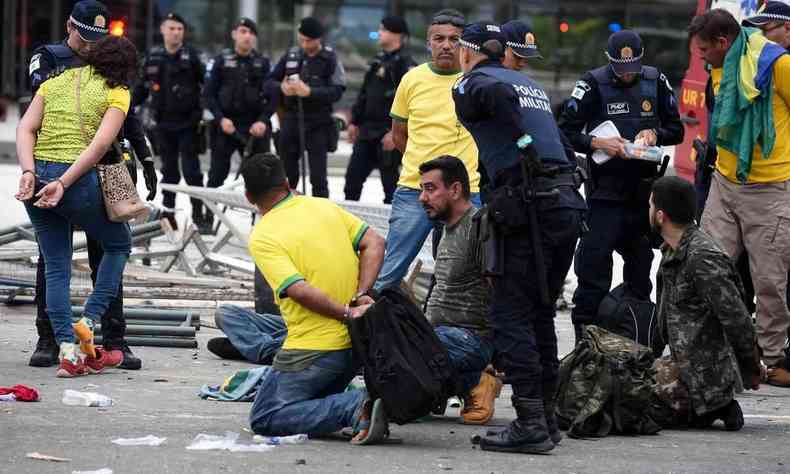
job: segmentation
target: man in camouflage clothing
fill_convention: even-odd
[[[758,389],[761,378],[761,369],[756,351],[754,326],[743,301],[743,289],[732,261],[714,242],[711,238],[694,224],[696,196],[692,185],[679,177],[665,177],[655,181],[650,199],[650,222],[653,230],[660,233],[666,243],[662,247],[663,256],[658,275],[657,295],[659,328],[670,347],[671,355],[656,362],[657,376],[656,395],[674,411],[674,422],[665,425],[688,425],[699,428],[708,428],[720,418],[728,430],[739,430],[743,425],[743,414],[733,394],[741,385],[747,389]]]

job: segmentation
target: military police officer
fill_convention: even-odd
[[[640,65],[644,51],[640,37],[634,31],[622,30],[610,36],[606,53],[610,63],[588,72],[577,83],[562,112],[559,123],[577,152],[587,154],[591,178],[587,183],[587,198],[590,208],[587,221],[590,230],[582,238],[575,260],[578,287],[574,295],[572,316],[578,341],[582,325],[595,322],[599,304],[610,289],[612,278],[612,253],[616,250],[624,259],[624,279],[630,290],[640,298],[649,299],[652,288],[650,273],[653,252],[649,238],[648,209],[649,189],[657,174],[657,165],[651,162],[627,158],[625,147],[627,142],[636,140],[648,145],[674,145],[682,142],[684,133],[673,91],[666,77],[657,68]],[[612,121],[619,131],[619,137],[595,137],[589,133],[605,121]],[[590,156],[594,150],[601,150],[613,158],[599,165]]]
[[[513,388],[512,402],[518,418],[502,431],[491,432],[479,441],[483,450],[531,453],[547,453],[561,438],[554,415],[554,395],[558,378],[557,340],[554,325],[554,302],[570,266],[578,237],[585,204],[576,188],[575,165],[567,158],[546,91],[526,75],[505,68],[500,61],[504,53],[506,40],[498,26],[490,23],[477,23],[466,27],[461,38],[461,66],[465,74],[453,88],[453,97],[458,117],[474,138],[479,150],[479,158],[491,180],[492,191],[487,213],[501,235],[497,250],[487,257],[501,261],[494,270],[491,318],[494,329],[494,344],[501,357],[505,373]]]
[[[306,147],[309,159],[310,180],[313,196],[329,197],[327,175],[327,153],[336,149],[339,132],[332,116],[332,104],[340,99],[346,87],[345,71],[333,48],[321,44],[324,28],[316,18],[308,17],[301,20],[298,32],[299,46],[290,49],[279,61],[273,70],[270,79],[282,92],[283,114],[278,148],[284,163],[290,186],[296,189],[300,174],[300,161]]]
[[[396,150],[392,140],[390,110],[398,86],[403,75],[417,63],[402,50],[404,39],[408,34],[408,26],[403,18],[396,16],[388,16],[382,19],[379,29],[378,43],[383,49],[374,58],[364,78],[360,92],[352,108],[351,122],[348,128],[349,140],[354,146],[346,174],[344,191],[346,200],[358,201],[360,197],[364,182],[374,168],[378,167],[385,195],[384,203],[391,203],[399,175],[400,152]]]
[[[218,129],[213,136],[210,171],[207,186],[213,188],[221,186],[229,174],[231,156],[237,150],[243,159],[247,153],[269,152],[270,128],[269,119],[272,113],[272,102],[267,95],[264,87],[266,78],[270,71],[270,60],[255,49],[258,31],[256,23],[248,18],[241,18],[236,24],[231,34],[234,44],[234,49],[226,49],[214,59],[210,72],[206,88],[206,95],[208,106],[214,116]],[[204,228],[210,229],[213,222],[213,216],[207,209],[204,219]]]
[[[44,81],[70,68],[83,66],[84,62],[80,55],[89,45],[108,33],[109,12],[103,4],[94,0],[84,0],[76,2],[66,23],[67,39],[59,43],[41,46],[34,51],[29,68],[33,95]],[[39,255],[36,280],[37,308],[36,326],[39,337],[35,350],[29,362],[31,366],[49,367],[58,363],[58,349],[42,295],[46,295],[44,257]],[[123,288],[119,286],[117,295],[100,321],[105,349],[120,349],[124,354],[124,359],[120,367],[133,370],[141,369],[141,360],[132,353],[125,340],[126,325],[123,313]],[[127,139],[142,166],[146,186],[149,192],[147,199],[152,201],[156,192],[157,179],[152,157],[142,130],[142,124],[130,108],[118,138],[125,148]],[[103,255],[103,249],[97,241],[87,238],[87,244],[91,277],[95,281],[97,269]],[[112,148],[105,158],[114,161],[120,159]]]
[[[184,43],[186,24],[183,18],[175,13],[168,13],[159,27],[163,38],[163,45],[154,46],[147,54],[143,63],[140,82],[135,89],[132,102],[133,106],[140,105],[150,96],[150,109],[156,122],[155,131],[162,162],[162,183],[178,184],[181,179],[179,168],[179,157],[184,178],[188,185],[203,186],[203,180],[196,145],[196,133],[198,124],[202,116],[201,90],[205,73],[198,51]],[[163,216],[167,218],[173,227],[177,227],[175,217],[175,193],[166,191],[163,194]],[[199,226],[202,220],[202,200],[191,198],[193,221]]]
[[[502,63],[506,68],[514,70],[520,70],[524,69],[530,59],[543,59],[538,48],[535,35],[532,30],[531,26],[526,22],[518,20],[511,20],[501,26],[502,32],[506,40],[506,48]]]

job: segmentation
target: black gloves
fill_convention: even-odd
[[[153,200],[156,194],[157,188],[157,177],[152,156],[142,160],[143,174],[146,188],[149,192],[146,198],[149,201]]]

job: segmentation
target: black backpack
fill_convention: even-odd
[[[382,399],[389,420],[399,424],[410,422],[429,414],[433,408],[458,391],[458,378],[451,367],[446,349],[440,342],[431,325],[415,304],[397,288],[389,288],[382,291],[376,303],[360,318],[352,319],[350,331],[354,353],[363,364],[365,383],[371,399]]]
[[[644,299],[630,289],[627,284],[623,283],[612,290],[604,298],[598,307],[598,319],[596,325],[614,333],[630,339],[652,350],[654,357],[660,357],[666,345],[658,325],[658,317],[655,304],[648,299]]]

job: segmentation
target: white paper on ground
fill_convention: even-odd
[[[153,435],[149,435],[145,437],[135,438],[120,438],[112,440],[112,443],[117,445],[124,446],[159,446],[165,442],[167,438],[160,438]]]
[[[226,432],[224,436],[207,434],[203,433],[198,434],[190,445],[185,448],[188,450],[227,450],[233,452],[264,452],[275,448],[274,446],[263,444],[246,445],[237,443],[239,433],[231,432]]]
[[[599,125],[589,133],[589,135],[600,138],[620,137],[621,136],[616,126],[611,120],[607,120]],[[592,155],[594,162],[599,165],[609,161],[612,157],[602,150],[595,150]]]
[[[101,468],[101,469],[89,471],[72,471],[72,474],[113,474],[113,473],[112,469],[108,468]]]

